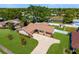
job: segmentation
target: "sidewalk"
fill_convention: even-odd
[[[12,54],[14,53],[5,47],[1,45],[0,44],[0,49],[1,49],[8,54]]]

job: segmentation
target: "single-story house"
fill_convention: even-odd
[[[15,27],[17,29],[21,27],[20,24],[20,23],[19,19],[14,19],[14,20],[2,21],[0,21],[0,27],[5,27],[3,26],[7,27],[8,25],[8,23],[12,23]]]
[[[19,33],[30,36],[32,36],[33,33],[37,33],[43,35],[51,37],[49,36],[51,36],[54,29],[50,27],[47,23],[30,23],[30,24],[26,26],[19,30]]]
[[[15,19],[13,20],[9,20],[5,22],[7,23],[10,22],[8,23],[13,23],[15,26],[20,23],[19,19]]]
[[[21,27],[20,24],[20,20],[18,19],[13,19],[15,20],[10,20],[6,21],[6,24],[11,23],[15,26],[16,30],[17,29]]]

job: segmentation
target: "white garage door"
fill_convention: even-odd
[[[23,34],[28,36],[28,33],[24,32],[26,31],[20,30],[19,33]]]

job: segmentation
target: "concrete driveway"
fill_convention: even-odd
[[[48,37],[41,35],[35,33],[34,35],[33,33],[33,38],[37,40],[39,41],[37,42],[39,42],[37,46],[32,52],[32,54],[46,54],[48,50],[51,45],[56,43],[60,43],[60,41],[56,39]]]

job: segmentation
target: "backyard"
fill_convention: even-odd
[[[20,35],[18,32],[7,29],[0,29],[0,44],[12,51],[13,53],[20,54],[27,54],[31,53],[34,48],[36,47],[38,42],[32,38],[27,37],[23,35]],[[26,45],[22,45],[21,42],[21,37],[24,37],[26,41]],[[13,39],[11,40],[10,41],[8,37],[6,36],[11,35],[13,36]]]
[[[54,27],[56,29],[65,31],[72,32],[77,30],[77,28],[64,26],[63,28],[59,27],[60,26],[56,26],[55,27],[54,25],[50,27]]]
[[[69,36],[68,35],[64,35],[59,33],[54,33],[53,38],[59,39],[60,40],[60,44],[53,44],[49,49],[47,53],[50,54],[63,54],[64,53],[64,49],[69,49]]]

